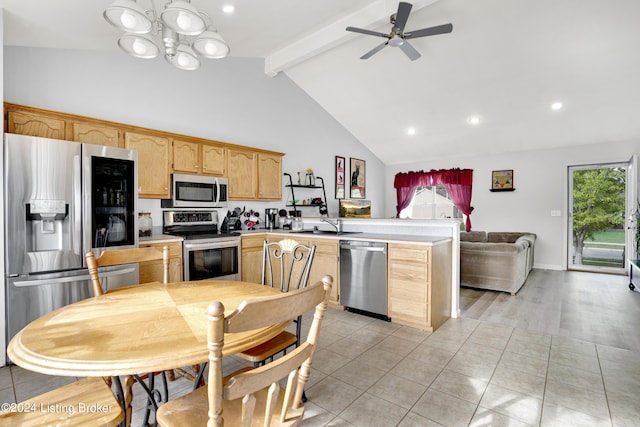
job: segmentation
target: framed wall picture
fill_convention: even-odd
[[[350,198],[357,199],[364,199],[366,196],[366,165],[364,160],[354,158],[350,158]]]
[[[490,191],[514,191],[514,175],[513,170],[499,170],[495,171],[492,171],[492,180],[491,187]]]
[[[345,157],[335,156],[335,199],[341,199],[345,198]]]

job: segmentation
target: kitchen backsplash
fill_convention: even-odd
[[[264,213],[267,208],[285,209],[289,211],[294,209],[291,207],[285,207],[284,202],[237,202],[231,201],[228,208],[218,209],[217,208],[220,226],[228,211],[233,211],[236,207],[247,212],[252,210],[259,213],[260,223],[258,227],[264,227]],[[154,227],[162,226],[162,210],[159,199],[139,199],[138,208],[138,212],[150,212]],[[302,217],[321,217],[318,208],[306,207],[297,209],[302,212]],[[329,206],[329,217],[337,217],[337,203],[336,206]]]

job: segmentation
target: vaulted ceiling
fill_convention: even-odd
[[[640,139],[640,24],[640,0],[414,0],[406,31],[452,23],[453,33],[410,40],[413,47],[423,55],[415,61],[409,60],[400,49],[388,46],[366,61],[359,58],[385,39],[344,31],[347,25],[387,33],[392,29],[388,18],[397,10],[398,1],[332,0],[191,0],[195,8],[206,12],[231,47],[231,56],[264,58],[266,74],[285,73],[387,165],[450,157],[484,155],[556,147]],[[0,0],[5,16],[5,45],[97,50],[117,50],[115,42],[120,33],[105,22],[101,13],[113,0]],[[236,10],[230,14],[222,13],[223,4],[235,4]],[[553,102],[562,102],[561,109],[551,109]],[[146,8],[153,3],[149,0],[138,0]],[[155,1],[157,7],[162,9],[166,1]]]

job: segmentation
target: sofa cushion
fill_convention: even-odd
[[[515,243],[519,238],[523,236],[532,233],[520,232],[487,232],[487,242],[498,243]]]
[[[486,232],[484,231],[474,231],[464,232],[464,231],[460,233],[460,238],[461,242],[485,242],[486,240]]]

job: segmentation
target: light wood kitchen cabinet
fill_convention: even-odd
[[[226,159],[227,149],[221,146],[217,146],[208,144],[202,144],[201,149],[202,157],[202,172],[209,175],[222,176],[226,176]]]
[[[125,148],[138,151],[138,176],[139,198],[162,198],[166,199],[170,197],[170,162],[171,146],[169,138],[138,133],[130,132],[125,132]]]
[[[173,171],[176,172],[220,176],[224,175],[226,163],[226,149],[221,146],[216,146],[211,144],[180,140],[176,139],[173,143]]]
[[[120,142],[119,137],[120,133],[119,128],[100,125],[99,124],[80,122],[75,122],[71,124],[72,130],[72,140],[77,142],[114,147],[120,147]]]
[[[182,251],[182,242],[167,242],[165,243],[143,243],[139,244],[139,248],[148,247],[153,247],[162,252],[164,245],[169,246],[170,259],[169,282],[182,281],[183,274]],[[162,260],[155,260],[139,263],[139,279],[140,283],[159,282],[163,282],[163,264]]]
[[[250,235],[243,235],[241,238],[241,280],[244,281],[258,283],[262,283],[262,266],[263,248],[264,242],[267,237],[265,234],[254,234]]]
[[[271,199],[276,200],[282,200],[282,156],[273,154],[262,153],[258,153],[258,198],[265,200]]]
[[[429,246],[406,244],[388,244],[388,314],[394,323],[398,323],[431,331],[435,330],[450,317],[451,309],[451,241],[442,241]]]
[[[339,240],[333,239],[310,239],[302,238],[298,235],[285,236],[281,235],[269,235],[267,238],[268,243],[280,241],[284,239],[291,239],[300,244],[310,246],[315,245],[316,249],[309,276],[308,284],[312,284],[321,280],[324,275],[331,275],[333,278],[333,283],[331,293],[329,297],[329,302],[335,305],[339,305]]]
[[[229,200],[282,200],[282,155],[243,150],[227,149],[227,173],[229,180]]]
[[[251,200],[257,198],[257,184],[258,180],[257,173],[257,153],[252,151],[229,149],[227,152],[227,167],[229,183],[229,200]]]
[[[64,119],[42,113],[34,113],[27,111],[14,110],[10,106],[7,110],[7,126],[6,128],[9,133],[56,139],[65,140],[65,127],[66,123]]]
[[[138,165],[139,197],[161,199],[170,198],[170,176],[172,172],[229,177],[229,200],[282,200],[282,153],[268,151],[217,141],[143,128],[136,126],[5,102],[5,132],[12,133],[138,150]]]
[[[193,142],[174,140],[173,143],[173,172],[180,172],[191,173],[195,174],[200,173],[200,144]]]
[[[329,239],[310,239],[307,244],[316,246],[316,250],[313,261],[309,279],[309,285],[321,280],[324,275],[331,275],[333,278],[333,284],[329,298],[329,302],[333,304],[339,304],[339,297],[340,293],[339,288],[339,240]]]

